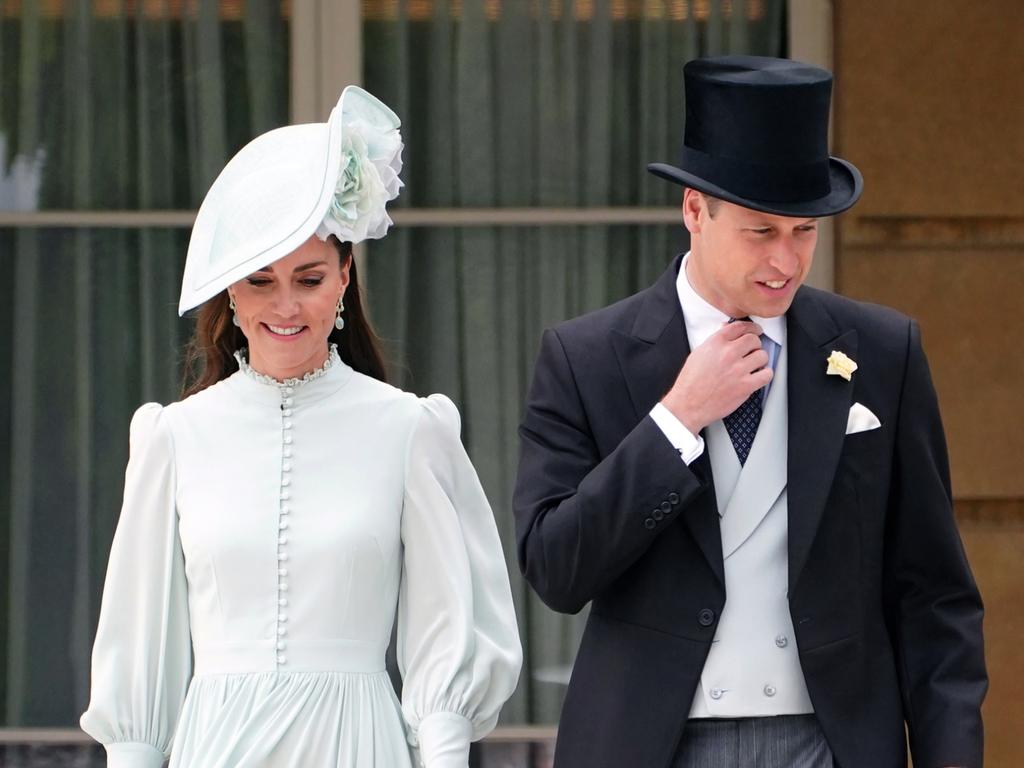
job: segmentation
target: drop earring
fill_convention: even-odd
[[[345,326],[345,321],[341,314],[344,310],[343,299],[339,297],[338,305],[336,309],[336,313],[335,326],[338,331],[342,330]]]
[[[240,324],[236,310],[236,306],[234,298],[229,293],[229,307],[232,312],[232,322],[235,327],[240,327]]]

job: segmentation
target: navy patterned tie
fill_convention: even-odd
[[[745,464],[754,440],[762,414],[762,393],[760,388],[754,392],[732,413],[724,417],[723,421],[737,454],[741,466]]]
[[[741,467],[745,464],[754,441],[762,414],[762,390],[758,389],[751,394],[736,410],[722,419],[724,423],[738,457]],[[737,320],[748,321],[749,317],[733,319],[729,322]]]

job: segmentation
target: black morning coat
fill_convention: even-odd
[[[906,764],[905,724],[915,768],[981,767],[983,738],[980,707],[987,688],[982,639],[982,604],[955,525],[944,436],[936,396],[915,322],[894,311],[801,286],[786,317],[789,371],[788,501],[789,603],[804,676],[817,717],[840,768],[903,768]],[[525,577],[547,605],[559,612],[576,613],[592,603],[559,723],[555,768],[667,768],[673,759],[726,597],[716,497],[706,454],[688,467],[647,413],[670,388],[690,350],[675,284],[680,257],[652,287],[613,305],[545,331],[521,429],[521,458],[514,500],[519,560]],[[857,401],[880,418],[881,428],[845,436],[849,408]],[[860,365],[850,382],[825,372],[831,351],[841,350]]]

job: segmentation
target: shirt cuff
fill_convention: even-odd
[[[165,759],[163,752],[149,744],[140,742],[119,742],[104,745],[107,755],[107,768],[160,768],[164,765]]]
[[[682,460],[688,465],[701,456],[704,451],[704,442],[702,437],[693,435],[672,413],[669,409],[659,402],[651,409],[650,416],[676,450],[680,453]]]
[[[419,744],[420,759],[422,768],[468,768],[469,751],[473,730],[470,720],[459,714],[452,712],[437,712],[426,717],[421,721],[417,730],[417,737]]]

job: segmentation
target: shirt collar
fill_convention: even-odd
[[[731,318],[708,302],[695,291],[685,273],[690,254],[688,251],[682,261],[677,279],[677,291],[683,314],[687,335],[692,350],[704,342]],[[781,347],[785,344],[786,336],[785,315],[767,318],[752,315],[750,319],[761,326],[765,335]]]

